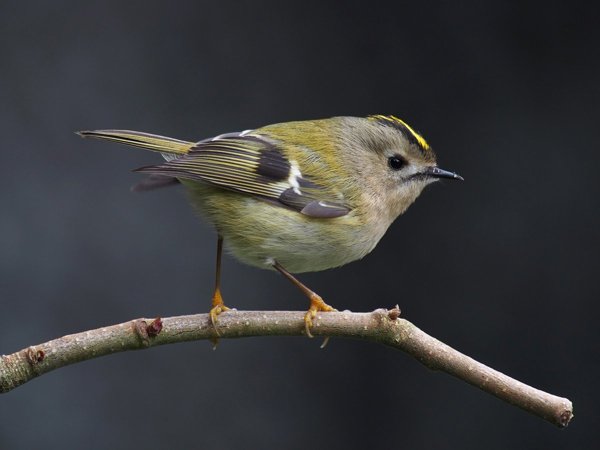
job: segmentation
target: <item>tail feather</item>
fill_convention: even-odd
[[[159,152],[174,155],[184,155],[188,153],[190,149],[196,143],[147,133],[125,130],[94,130],[92,131],[80,131],[76,133],[83,137],[89,137],[106,140]]]

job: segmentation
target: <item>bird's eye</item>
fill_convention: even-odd
[[[391,169],[395,171],[397,171],[401,169],[404,165],[405,164],[405,160],[399,155],[395,155],[388,158],[388,164]]]

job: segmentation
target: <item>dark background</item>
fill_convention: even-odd
[[[129,128],[193,140],[276,122],[343,115],[396,114],[421,131],[438,153],[440,166],[463,174],[466,182],[434,184],[391,228],[371,256],[342,268],[301,277],[337,308],[364,311],[400,304],[404,316],[444,342],[528,384],[574,400],[575,420],[563,431],[446,375],[430,371],[406,355],[366,342],[336,339],[320,351],[320,339],[264,338],[223,341],[216,352],[204,341],[109,356],[58,370],[0,397],[0,449],[124,448],[394,448],[584,448],[599,440],[598,205],[599,32],[596,12],[571,2],[369,2],[20,2],[0,5],[0,129],[2,160],[0,171],[0,353],[9,353],[62,335],[145,316],[169,316],[207,311],[213,283],[215,233],[192,213],[180,188],[132,195],[128,188],[140,178],[128,170],[161,160],[158,154],[79,139],[73,131],[93,128]],[[304,309],[307,301],[277,274],[246,267],[227,257],[224,263],[224,296],[228,303],[241,309]]]

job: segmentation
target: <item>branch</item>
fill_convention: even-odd
[[[66,336],[0,357],[0,393],[8,392],[34,378],[58,368],[81,361],[127,350],[145,349],[154,346],[201,339],[234,338],[254,336],[300,336],[304,334],[304,312],[284,312],[230,311],[219,315],[218,335],[212,326],[208,314],[191,315],[159,319],[140,319]],[[569,400],[536,389],[507,376],[476,361],[428,335],[406,320],[399,318],[400,312],[397,307],[391,310],[379,309],[369,313],[319,313],[311,331],[317,336],[358,338],[386,345],[406,352],[431,369],[443,371],[477,387],[505,401],[543,418],[560,427],[566,427],[573,416],[572,404]]]

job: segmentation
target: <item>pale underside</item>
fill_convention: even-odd
[[[291,272],[296,273],[318,271],[343,265],[363,257],[373,249],[385,232],[385,228],[362,222],[353,211],[342,217],[320,219],[306,216],[291,209],[274,205],[267,201],[254,197],[213,187],[206,184],[185,180],[180,180],[189,190],[192,203],[202,216],[214,225],[218,233],[223,236],[226,247],[239,260],[250,265],[263,268],[269,268],[275,260]],[[228,207],[222,208],[225,203]]]

